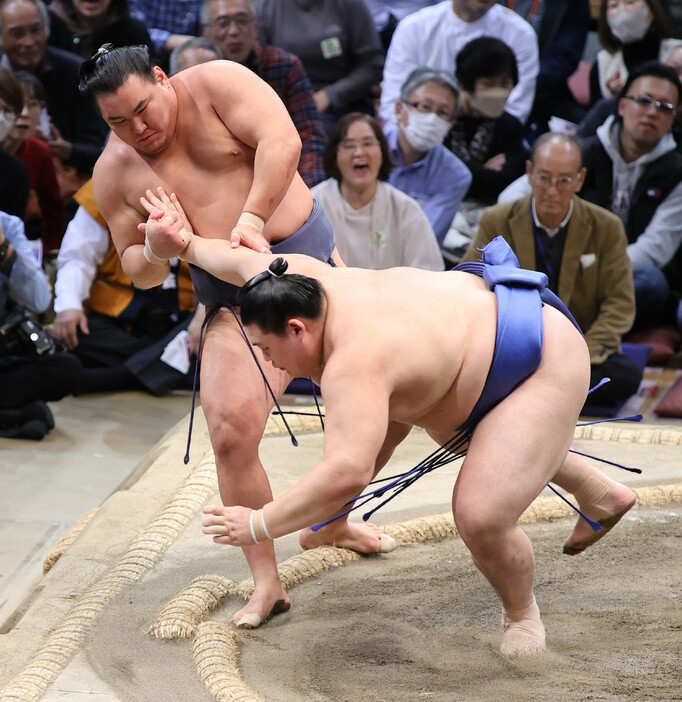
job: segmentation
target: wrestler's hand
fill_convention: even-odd
[[[148,189],[145,196],[140,198],[140,203],[149,214],[147,222],[138,225],[138,229],[144,233],[155,256],[160,258],[167,259],[180,256],[185,249],[192,234],[187,218],[179,202],[175,196],[169,197],[163,189],[158,187],[158,198]]]
[[[270,248],[269,243],[256,228],[243,224],[237,224],[231,232],[230,237],[231,248],[235,248],[241,245],[245,246],[260,253],[270,253]]]
[[[246,546],[255,544],[251,533],[249,520],[252,510],[242,506],[228,507],[220,505],[208,505],[203,508],[204,516],[202,520],[202,533],[213,536],[213,539],[216,543],[235,546]]]

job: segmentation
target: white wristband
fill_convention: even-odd
[[[238,220],[237,225],[243,224],[251,227],[262,233],[265,225],[265,220],[258,216],[249,212],[242,212]]]
[[[149,242],[147,232],[145,232],[145,245],[143,251],[144,258],[151,264],[156,265],[163,265],[167,263],[168,259],[161,258],[154,253]]]
[[[258,541],[255,534],[253,520],[254,514],[256,510],[252,510],[250,513],[249,520],[249,526],[251,535],[254,542],[254,543],[258,543]]]

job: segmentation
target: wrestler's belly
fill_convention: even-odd
[[[245,210],[245,204],[253,184],[253,169],[249,163],[241,163],[227,169],[213,171],[195,166],[190,169],[174,168],[172,173],[166,173],[159,167],[154,175],[155,186],[145,185],[155,190],[158,185],[177,195],[187,215],[194,232],[207,238],[228,238],[240,215]],[[308,218],[312,209],[312,197],[309,190],[297,172],[284,197],[267,222],[263,234],[267,240],[273,243],[289,236],[298,230]],[[140,195],[145,191],[141,186]]]

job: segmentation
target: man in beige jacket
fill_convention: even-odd
[[[567,306],[584,332],[590,355],[592,388],[604,378],[611,379],[589,396],[589,404],[611,404],[627,398],[637,390],[642,374],[636,363],[621,352],[621,338],[632,326],[635,312],[633,278],[626,250],[627,242],[620,219],[608,211],[577,197],[584,181],[585,170],[582,166],[580,145],[574,138],[561,134],[547,133],[537,141],[526,170],[533,193],[523,198],[496,205],[485,210],[480,220],[477,236],[461,261],[478,261],[478,250],[498,235],[503,236],[511,246],[522,267],[547,273],[550,287]]]

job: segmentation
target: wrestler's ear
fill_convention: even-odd
[[[287,321],[286,333],[295,336],[301,336],[303,332],[307,331],[307,327],[304,321],[298,318],[292,318]]]
[[[153,66],[153,74],[156,81],[160,86],[165,86],[169,83],[169,79],[165,72],[158,66]]]

